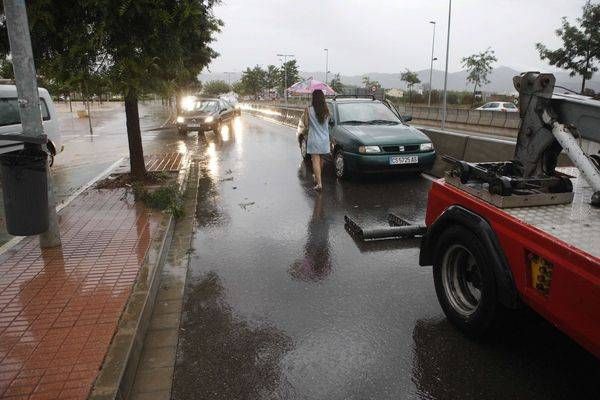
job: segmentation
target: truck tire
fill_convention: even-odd
[[[463,226],[455,225],[445,230],[439,237],[434,256],[433,274],[435,287],[438,300],[448,320],[466,335],[474,338],[483,336],[493,323],[496,315],[498,306],[495,276],[484,246],[475,234]]]

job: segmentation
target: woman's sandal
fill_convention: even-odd
[[[322,190],[322,186],[320,185],[315,185],[314,187],[314,191],[315,189],[318,193],[319,192]]]

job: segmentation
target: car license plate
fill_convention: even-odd
[[[418,163],[418,156],[393,156],[391,157],[390,158],[390,165],[394,165],[413,164]]]

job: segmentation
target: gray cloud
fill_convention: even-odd
[[[330,71],[348,74],[358,74],[370,72],[397,72],[407,68],[415,70],[429,68],[432,28],[428,21],[437,20],[436,45],[436,68],[443,69],[444,65],[448,0],[225,0],[215,10],[215,14],[224,21],[225,25],[214,46],[222,55],[209,66],[212,72],[239,71],[248,66],[278,64],[277,52],[294,53],[301,68],[306,71],[324,71],[325,64],[324,48],[330,48]],[[450,71],[459,70],[462,57],[490,47],[494,49],[499,60],[498,65],[506,65],[521,70],[531,69],[552,70],[540,60],[534,46],[539,41],[552,46],[559,45],[554,33],[563,15],[572,20],[579,15],[586,0],[454,0],[453,5],[450,58]]]

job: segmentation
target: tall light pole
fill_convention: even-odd
[[[287,82],[287,70],[286,65],[288,57],[291,58],[295,56],[292,54],[277,54],[277,56],[282,58],[282,65],[284,72],[284,85],[283,83],[284,91],[285,105],[288,106]]]
[[[323,83],[327,84],[328,80],[328,74],[329,70],[328,65],[328,57],[329,51],[326,47],[324,50],[326,54],[326,60],[325,77],[325,82]]]
[[[231,85],[231,75],[235,74],[233,73],[235,72],[224,72],[225,76],[226,74],[227,80],[228,85]]]
[[[436,23],[437,22],[433,21],[428,22],[433,25],[433,37],[432,41],[431,62],[430,66],[429,83],[428,105],[430,108],[431,104],[432,81],[432,73],[434,57],[435,37],[436,27]]]
[[[445,71],[444,81],[443,98],[443,105],[442,114],[441,129],[444,130],[446,121],[447,109],[447,82],[448,74],[449,52],[450,36],[451,18],[452,0],[449,0],[448,22],[446,54]]]

